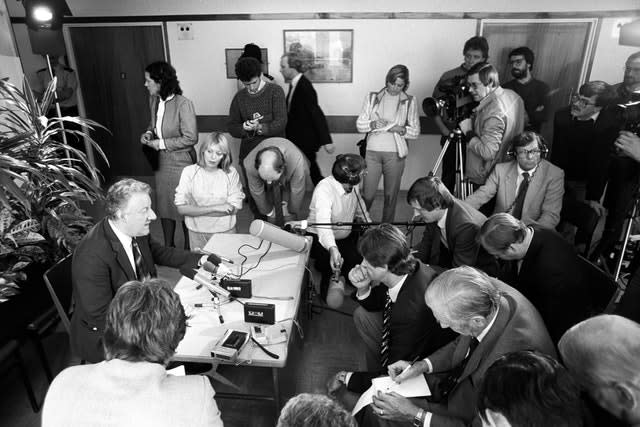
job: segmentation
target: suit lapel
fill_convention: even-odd
[[[491,351],[495,349],[496,342],[502,334],[511,315],[511,309],[507,300],[503,297],[501,297],[499,309],[496,320],[487,334],[478,346],[467,363],[463,372],[458,381],[461,382],[467,377],[476,372],[480,364]],[[466,340],[467,348],[470,340]]]
[[[517,161],[510,166],[510,167],[506,175],[506,183],[503,196],[505,201],[505,209],[511,210],[516,196],[516,186],[518,174]]]
[[[125,274],[128,280],[135,280],[136,276],[135,272],[127,255],[122,244],[118,238],[115,234],[107,220],[105,218],[103,225],[105,230],[105,234],[107,237],[115,254],[115,257],[120,267]]]

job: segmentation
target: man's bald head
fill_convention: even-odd
[[[623,317],[615,315],[600,315],[581,322],[569,329],[562,337],[558,346],[565,364],[570,371],[600,405],[617,417],[632,424],[640,422],[640,324]]]
[[[279,148],[274,146],[270,146],[262,149],[256,154],[255,163],[255,167],[261,179],[269,183],[279,180],[285,168],[285,159],[283,154]]]

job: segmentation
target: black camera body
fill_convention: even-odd
[[[625,104],[617,104],[617,110],[619,117],[623,130],[630,131],[640,136],[640,100],[633,100]]]
[[[468,89],[465,76],[457,76],[440,85],[438,89],[445,94],[439,98],[428,97],[423,100],[422,106],[423,110],[428,117],[442,116],[444,120],[458,123],[463,120],[470,117],[474,107],[477,105],[471,96]]]

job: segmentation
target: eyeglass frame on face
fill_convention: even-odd
[[[539,155],[543,152],[538,148],[537,148],[529,150],[525,149],[516,149],[516,152],[517,156],[522,156],[527,157],[530,155],[534,156]]]
[[[596,104],[596,103],[591,101],[589,98],[578,94],[575,94],[571,96],[571,100],[570,101],[572,105],[575,105],[584,108],[588,106],[592,106]]]

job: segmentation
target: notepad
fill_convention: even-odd
[[[379,392],[384,393],[390,393],[394,392],[405,397],[413,397],[430,396],[431,392],[423,374],[406,380],[401,383],[397,383],[388,376],[375,378],[372,381],[372,386],[361,395],[352,412],[353,416],[366,406],[372,403],[372,397]]]

